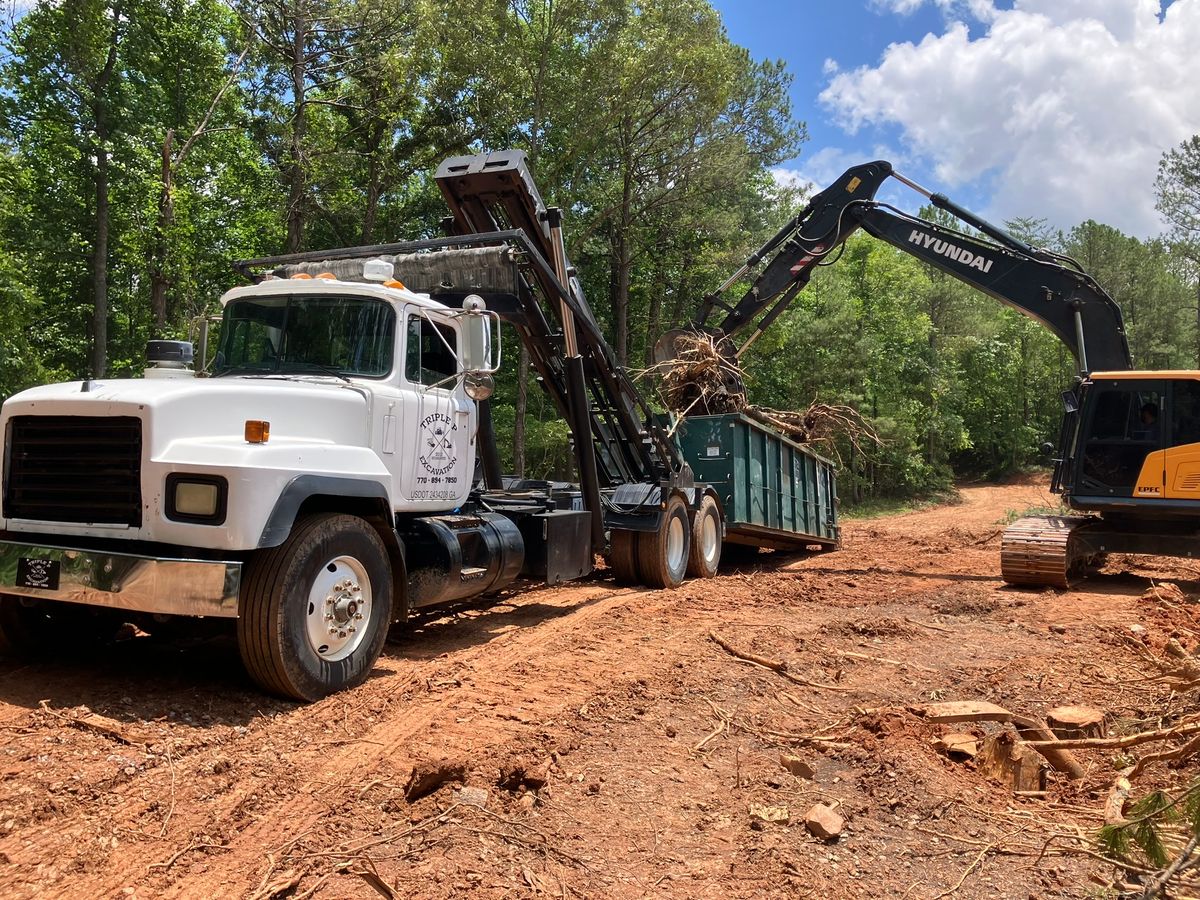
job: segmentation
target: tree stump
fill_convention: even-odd
[[[1043,757],[1010,731],[1002,731],[987,737],[977,759],[980,770],[986,775],[1012,787],[1014,791],[1039,792],[1045,789],[1045,773]]]
[[[1064,706],[1050,710],[1046,715],[1046,721],[1055,736],[1061,739],[1080,739],[1104,737],[1106,733],[1106,723],[1104,713],[1096,709],[1083,706]]]

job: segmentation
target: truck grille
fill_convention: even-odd
[[[141,459],[141,423],[137,417],[17,416],[10,421],[5,476],[4,509],[5,517],[60,522],[141,525],[140,463]]]

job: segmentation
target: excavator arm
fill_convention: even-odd
[[[1076,262],[1068,257],[1030,245],[947,199],[896,173],[889,162],[877,161],[848,169],[837,181],[811,199],[804,209],[746,261],[715,293],[705,298],[694,326],[730,339],[754,326],[736,351],[741,354],[784,312],[818,267],[833,262],[846,239],[860,228],[1042,323],[1071,349],[1082,375],[1094,371],[1125,371],[1133,366],[1119,306]],[[893,177],[925,196],[934,205],[980,232],[975,236],[944,227],[876,201],[875,195],[888,177]],[[723,302],[722,295],[763,260],[769,260],[744,295],[734,305]],[[708,323],[718,308],[726,314],[715,327]]]

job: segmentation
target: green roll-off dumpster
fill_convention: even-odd
[[[813,545],[835,547],[839,540],[835,470],[832,462],[743,414],[687,416],[676,430],[676,441],[698,480],[709,483],[718,492],[726,519],[726,542],[778,549],[801,549]]]

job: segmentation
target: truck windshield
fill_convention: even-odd
[[[387,302],[359,297],[307,295],[284,295],[231,301],[225,307],[217,356],[214,364],[213,375],[279,373],[323,373],[344,376],[384,377],[392,370],[395,326],[395,312]]]

